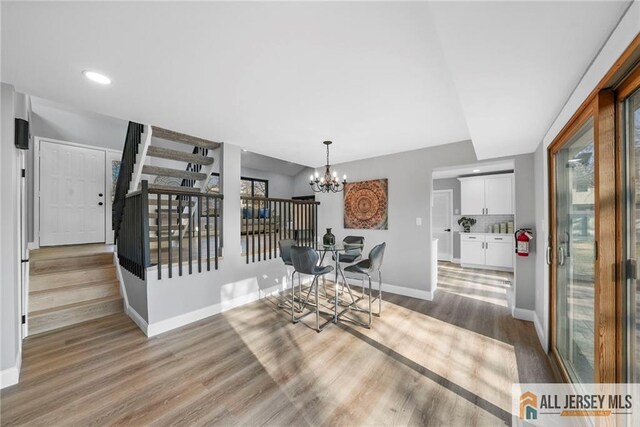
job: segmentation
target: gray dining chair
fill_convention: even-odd
[[[368,301],[369,299],[369,317],[367,327],[371,326],[372,318],[372,288],[371,275],[377,272],[379,280],[379,288],[377,297],[379,304],[379,309],[377,315],[380,316],[382,308],[381,275],[381,271],[386,243],[381,243],[370,250],[368,258],[345,268],[345,272],[358,273],[362,274],[368,278],[369,286]]]
[[[361,260],[362,258],[362,251],[364,244],[364,237],[360,236],[346,236],[342,242],[346,250],[343,252],[338,253],[338,262],[342,264],[352,264]],[[344,273],[344,269],[340,268],[340,272],[343,280],[343,284],[339,294],[341,295],[344,291],[345,286],[346,286],[353,303],[356,301]],[[335,255],[331,257],[335,262],[336,258]]]
[[[280,256],[285,266],[294,266],[291,258],[291,247],[298,243],[292,239],[282,239],[278,241]],[[291,275],[292,288],[294,285],[295,268]],[[298,294],[300,299],[302,291],[301,285],[299,279],[299,290]],[[280,308],[284,307],[284,302],[282,302],[278,305]],[[301,308],[300,306],[298,310]]]
[[[310,304],[308,300],[313,289],[315,288],[315,315],[316,331],[320,332],[319,319],[319,302],[318,287],[319,277],[333,271],[333,266],[318,266],[319,255],[313,248],[304,246],[291,246],[291,257],[295,272],[299,274],[312,275],[314,276],[313,280],[306,297],[304,301],[301,301],[301,305],[305,307]],[[293,281],[292,283],[292,309],[291,314],[293,323],[297,323],[305,315],[295,318]]]

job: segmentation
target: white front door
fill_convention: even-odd
[[[105,242],[105,209],[106,205],[105,176],[105,151],[97,150],[44,141],[40,145],[40,245],[45,246]]]
[[[438,238],[438,260],[448,261],[452,261],[453,256],[452,225],[453,203],[453,194],[452,190],[440,190],[433,192],[432,223],[432,232],[433,238]]]

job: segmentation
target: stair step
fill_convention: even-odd
[[[30,291],[34,292],[94,282],[101,282],[117,280],[116,269],[112,264],[108,266],[99,267],[83,270],[65,271],[43,274],[38,274],[30,276],[29,285]]]
[[[29,292],[29,313],[39,311],[81,302],[119,295],[119,281],[104,281],[100,282],[86,283],[36,291]]]
[[[142,172],[144,174],[162,176],[179,178],[191,180],[205,180],[207,177],[207,175],[203,173],[169,168],[153,166],[149,165],[143,165]]]
[[[149,183],[148,186],[149,190],[155,190],[161,192],[177,193],[177,194],[197,196],[199,195],[201,196],[204,194],[198,188],[190,187],[185,187],[168,185]]]
[[[122,298],[118,295],[82,302],[75,303],[55,308],[47,309],[33,312],[29,316],[29,334],[38,334],[71,325],[121,312],[123,311]]]
[[[214,158],[196,154],[188,153],[176,150],[153,146],[148,147],[147,155],[153,157],[185,162],[188,163],[203,165],[210,165],[214,162]]]
[[[30,271],[32,275],[87,269],[101,267],[113,264],[113,255],[110,251],[104,253],[87,255],[83,256],[78,256],[67,258],[37,259],[31,261]]]
[[[173,131],[158,127],[152,125],[152,136],[158,138],[190,145],[213,150],[218,148],[222,145],[218,142],[216,142]]]

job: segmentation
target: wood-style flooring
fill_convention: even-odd
[[[290,324],[290,313],[279,309],[273,296],[149,339],[122,313],[25,340],[20,384],[1,391],[1,425],[86,425],[298,425],[418,425],[461,426],[510,424],[511,383],[516,382],[545,382],[554,380],[547,356],[543,353],[532,324],[512,318],[507,307],[484,300],[488,293],[504,294],[503,277],[491,272],[461,269],[449,264],[440,269],[439,288],[433,302],[386,294],[381,318],[375,318],[371,330],[345,323],[333,325],[320,334],[303,324]]]

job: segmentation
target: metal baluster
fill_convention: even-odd
[[[197,224],[198,246],[197,244],[198,260],[198,272],[200,273],[202,272],[201,245],[201,230],[202,226],[201,219],[201,211],[202,207],[201,200],[202,200],[201,196],[197,196],[197,217],[198,219]]]
[[[251,202],[251,221],[252,225],[251,229],[252,235],[252,262],[256,263],[255,262],[255,200],[252,195]]]
[[[157,209],[158,215],[156,221],[157,231],[156,229],[157,237],[157,260],[158,280],[161,280],[162,277],[161,272],[162,268],[161,257],[161,226],[162,222],[160,212],[161,214],[162,206],[161,201],[162,201],[160,192],[158,193],[156,198],[157,204]]]
[[[189,195],[188,198],[188,254],[189,262],[188,269],[190,276],[192,273],[192,260],[193,256],[192,249],[192,234],[193,236],[192,223],[193,216],[192,213],[192,196]]]
[[[246,263],[249,264],[249,237],[248,233],[249,231],[248,222],[249,224],[248,213],[249,209],[248,208],[248,203],[245,198],[245,202],[246,206],[244,209],[245,209],[246,215],[242,215],[242,211],[241,210],[241,223],[245,223],[245,245]],[[246,218],[242,218],[244,216]]]
[[[219,199],[215,197],[214,202],[214,258],[214,264],[216,271],[218,268],[218,203]]]
[[[207,267],[207,271],[210,271],[210,233],[210,209],[209,211],[210,206],[209,205],[210,197],[207,196],[205,199],[206,199],[206,238],[207,240],[206,245]],[[214,221],[216,220],[214,215]],[[214,236],[214,238],[218,238],[216,237]]]
[[[173,264],[172,255],[172,197],[174,197],[170,194],[168,194],[168,252],[168,274],[169,278],[172,278],[172,262]]]
[[[182,196],[178,196],[178,208],[177,212],[178,220],[178,250],[179,251],[178,256],[178,268],[179,276],[182,276],[182,224],[182,219],[183,215]]]

